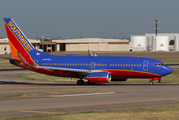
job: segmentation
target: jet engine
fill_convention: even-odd
[[[106,83],[111,81],[111,74],[108,72],[98,71],[100,72],[93,72],[88,75],[88,82],[91,83]]]

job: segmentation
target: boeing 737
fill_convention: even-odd
[[[94,56],[89,50],[89,56],[78,56],[73,54],[65,56],[55,56],[38,50],[34,48],[27,38],[16,24],[11,18],[4,18],[5,26],[11,50],[12,56],[10,59],[10,63],[17,66],[33,71],[44,74],[55,76],[63,77],[80,78],[77,82],[78,85],[84,85],[84,79],[88,80],[88,84],[101,83],[108,83],[112,81],[125,81],[129,78],[146,78],[150,79],[149,84],[153,84],[153,80],[160,80],[162,76],[168,75],[174,71],[171,68],[165,65],[161,62],[157,60],[148,58],[140,57],[120,57],[98,56]]]

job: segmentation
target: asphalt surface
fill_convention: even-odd
[[[80,86],[75,84],[60,83],[56,83],[38,82],[27,80],[22,80],[14,77],[23,74],[33,74],[33,72],[17,68],[13,68],[11,69],[0,69],[0,96],[15,95],[22,94],[23,96],[4,97],[0,97],[0,119],[5,118],[23,117],[40,115],[44,115],[70,113],[76,113],[88,111],[111,110],[127,109],[132,108],[153,107],[158,106],[175,105],[179,105],[179,84],[155,84],[151,86],[147,84],[107,84],[87,85]]]

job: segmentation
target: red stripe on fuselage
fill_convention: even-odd
[[[101,71],[106,71],[110,73],[113,79],[114,78],[150,78],[157,77],[161,77],[161,75],[151,73],[145,72],[136,71],[128,70],[103,70]]]

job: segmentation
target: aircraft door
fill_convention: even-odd
[[[34,61],[38,66],[38,60],[36,59]],[[35,65],[35,64],[34,63],[34,65]]]
[[[148,71],[148,67],[149,61],[144,61],[143,64],[143,69],[144,71]]]
[[[91,69],[95,69],[95,62],[91,62]]]

